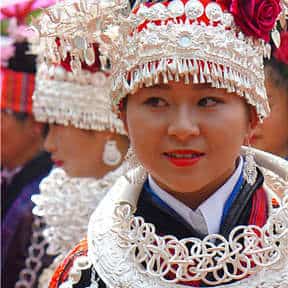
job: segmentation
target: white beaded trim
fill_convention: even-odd
[[[36,86],[33,97],[33,112],[36,120],[40,122],[55,123],[65,125],[72,125],[81,129],[95,130],[99,131],[110,130],[119,134],[127,135],[122,122],[112,111],[108,96],[110,87],[110,82],[103,72],[98,72],[94,73],[86,72],[76,76],[70,72],[66,72],[61,66],[48,71],[43,64],[40,68],[36,78]]]

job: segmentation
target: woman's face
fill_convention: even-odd
[[[66,173],[72,177],[95,177],[99,178],[105,175],[112,168],[106,166],[102,161],[103,156],[104,146],[111,132],[105,132],[91,131],[75,128],[74,126],[50,125],[48,134],[45,143],[45,149],[52,153],[52,158],[56,165],[62,166]]]
[[[268,96],[270,100],[271,112],[270,117],[264,120],[263,124],[259,125],[258,129],[256,129],[251,141],[253,146],[262,150],[267,151],[280,156],[284,157],[288,157],[288,93],[285,89],[283,83],[276,84],[271,78],[272,68],[265,68],[266,76],[266,87]]]
[[[235,168],[235,162],[239,155],[239,150],[245,139],[251,131],[249,119],[249,110],[243,99],[234,94],[228,93],[223,89],[212,88],[208,85],[185,85],[180,82],[174,82],[168,85],[161,85],[148,88],[139,89],[137,93],[128,96],[127,107],[122,116],[127,127],[131,143],[140,161],[163,189],[177,193],[211,191],[222,184],[233,172]]]

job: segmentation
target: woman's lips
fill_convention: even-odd
[[[64,163],[63,161],[59,160],[54,160],[53,158],[53,163],[58,167],[62,167]]]
[[[204,156],[205,156],[205,153],[193,150],[173,150],[175,151],[171,151],[163,153],[164,156],[173,164],[178,167],[186,167],[191,166],[195,164]]]

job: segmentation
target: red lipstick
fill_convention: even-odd
[[[62,167],[64,163],[65,162],[58,160],[53,160],[55,159],[52,160],[57,167]]]
[[[165,152],[164,155],[169,161],[177,167],[187,167],[192,166],[198,162],[198,161],[206,154],[201,152],[193,150],[172,150],[174,151]]]

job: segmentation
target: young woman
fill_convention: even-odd
[[[42,216],[46,225],[44,234],[49,243],[47,254],[58,255],[52,266],[45,270],[39,281],[41,286],[45,287],[56,265],[70,249],[86,236],[87,226],[90,215],[107,191],[121,174],[121,164],[128,148],[128,140],[123,124],[111,110],[108,96],[110,84],[109,75],[101,70],[99,57],[98,46],[93,44],[94,62],[88,66],[83,60],[82,64],[83,69],[78,75],[73,76],[69,62],[70,53],[58,64],[54,64],[48,71],[44,62],[40,65],[37,75],[36,87],[33,98],[33,110],[36,120],[40,122],[49,123],[49,131],[44,146],[51,154],[56,166],[61,166],[52,170],[49,176],[40,183],[40,195],[36,195],[32,199],[36,205],[33,211],[35,215]]]
[[[269,106],[264,84],[263,55],[267,52],[264,44],[281,10],[279,3],[262,1],[257,7],[252,3],[230,5],[230,1],[195,1],[175,0],[140,4],[126,17],[119,15],[119,2],[106,20],[121,24],[117,29],[108,29],[101,35],[102,45],[101,50],[109,56],[112,67],[112,100],[126,126],[131,145],[128,156],[129,170],[125,177],[121,177],[101,202],[91,217],[88,229],[88,242],[82,241],[57,269],[50,283],[50,288],[65,285],[72,287],[156,287],[215,286],[235,282],[233,287],[264,287],[272,276],[274,282],[284,286],[284,269],[273,272],[273,265],[287,262],[284,246],[287,220],[283,213],[287,206],[279,208],[277,217],[270,218],[277,196],[263,186],[264,178],[260,168],[255,166],[254,155],[257,163],[274,173],[276,179],[287,180],[288,167],[284,160],[264,152],[241,147],[244,142],[248,143],[257,122],[269,115]],[[88,4],[85,9],[80,8],[72,15],[78,26],[82,25],[81,36],[86,38],[88,42],[96,36],[90,30],[92,19],[81,20],[81,13],[87,9],[92,16],[93,7]],[[267,10],[274,20],[264,27],[257,24],[264,17]],[[73,45],[74,35],[67,33],[63,38],[75,48],[77,58],[82,56]],[[272,254],[264,251],[280,251],[276,260]],[[247,277],[261,270],[261,277]],[[276,218],[281,223],[282,231],[275,223]],[[271,244],[277,237],[278,245]]]
[[[268,97],[270,98],[271,114],[269,118],[264,121],[264,123],[257,128],[252,138],[252,145],[262,150],[267,151],[280,156],[288,160],[288,117],[287,119],[288,112],[288,32],[281,32],[281,44],[279,48],[274,50],[273,56],[265,65],[266,84]]]

